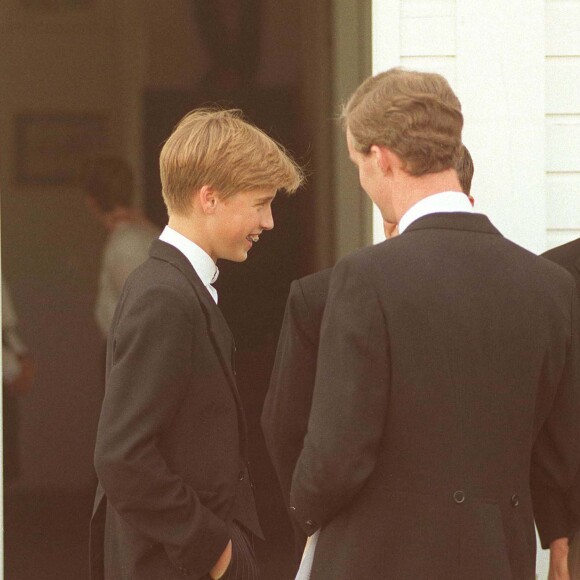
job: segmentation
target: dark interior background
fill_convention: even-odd
[[[283,502],[267,455],[259,423],[290,280],[333,263],[331,213],[327,212],[329,192],[317,185],[329,170],[321,143],[332,122],[329,111],[330,29],[330,1],[298,0],[160,0],[115,2],[111,0],[0,0],[0,26],[6,29],[0,54],[0,123],[0,169],[2,200],[2,272],[11,290],[20,321],[20,331],[35,360],[38,374],[32,391],[17,401],[19,476],[5,482],[5,579],[10,580],[81,580],[88,576],[88,527],[95,485],[91,456],[103,387],[102,344],[93,316],[101,251],[107,235],[87,212],[73,172],[85,153],[106,151],[122,155],[133,165],[138,181],[137,201],[152,220],[162,227],[167,220],[160,192],[158,157],[161,146],[181,117],[193,108],[214,104],[242,109],[247,117],[282,143],[306,167],[310,177],[307,186],[293,197],[279,196],[274,205],[275,229],[261,238],[245,264],[221,263],[218,287],[221,306],[237,341],[237,376],[248,419],[253,470],[260,515],[268,540],[257,548],[266,579],[285,579],[292,554],[292,538]],[[67,145],[66,134],[88,133],[78,150]]]

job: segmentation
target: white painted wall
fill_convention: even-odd
[[[553,247],[572,240],[580,236],[580,2],[567,0],[545,0],[546,55],[545,64],[546,73],[545,84],[546,107],[545,112],[546,136],[546,151],[547,239],[548,246]]]
[[[373,0],[373,73],[398,65],[419,70],[438,72],[446,77],[462,101],[465,123],[463,138],[472,153],[476,168],[472,192],[476,199],[476,208],[488,215],[505,236],[537,253],[580,236],[580,2],[568,0],[488,0],[484,2],[469,0]],[[380,216],[374,215],[374,241],[383,239]]]

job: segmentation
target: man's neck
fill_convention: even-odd
[[[436,173],[432,173],[417,177],[404,173],[402,177],[396,182],[394,187],[392,201],[397,224],[401,218],[410,208],[423,199],[432,195],[446,191],[462,191],[455,169],[449,169]]]

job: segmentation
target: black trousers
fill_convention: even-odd
[[[232,558],[229,566],[225,574],[219,580],[260,580],[259,568],[254,551],[254,539],[253,535],[238,523],[234,521],[230,525],[230,529],[232,544]],[[211,578],[208,573],[207,578]]]

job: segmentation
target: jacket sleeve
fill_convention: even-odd
[[[306,438],[293,477],[291,492],[291,508],[299,525],[309,535],[330,520],[357,494],[374,469],[385,422],[390,381],[389,350],[385,321],[376,293],[361,264],[347,258],[337,264],[333,271],[328,299],[322,325],[314,393]]]
[[[264,404],[262,415],[262,426],[268,450],[282,489],[285,501],[288,502],[292,476],[306,433],[314,386],[318,345],[316,339],[318,334],[311,328],[312,320],[299,281],[295,281],[291,285],[268,392]]]
[[[570,337],[566,346],[563,370],[559,378],[554,399],[548,415],[538,434],[533,448],[531,468],[531,488],[535,519],[543,548],[547,549],[553,540],[571,535],[578,526],[580,513],[580,476],[578,472],[580,457],[580,345],[579,337],[580,323],[576,293],[572,292],[571,323]]]
[[[193,382],[192,355],[195,351],[194,310],[172,287],[160,285],[149,289],[133,300],[126,300],[111,338],[113,358],[107,381],[106,391],[98,428],[95,455],[95,467],[108,501],[121,517],[151,542],[163,544],[170,561],[183,573],[190,572],[200,578],[212,568],[230,540],[226,525],[201,503],[195,491],[169,468],[157,445],[158,436],[169,426],[180,407],[180,403],[187,389],[204,387]]]

